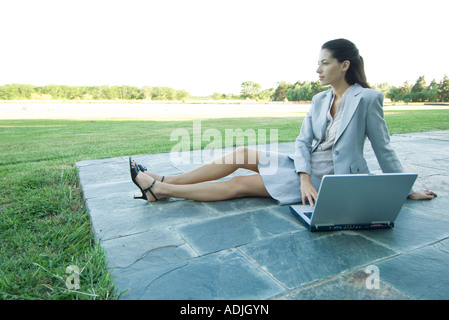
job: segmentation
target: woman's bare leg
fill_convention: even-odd
[[[246,147],[238,147],[234,152],[229,153],[223,157],[194,169],[194,170],[177,175],[169,176],[165,176],[164,183],[167,183],[179,185],[193,184],[208,181],[214,181],[229,175],[238,169],[241,168],[247,169],[256,172],[258,172],[257,164],[259,159],[260,151],[255,149],[251,149]],[[158,181],[161,181],[161,176],[156,174],[145,172],[150,176]]]
[[[261,197],[270,197],[259,174],[245,176],[237,176],[227,181],[217,182],[211,182],[191,184],[181,185],[171,184],[157,181],[152,188],[152,191],[158,199],[170,197],[201,201],[217,201],[250,196]],[[151,176],[141,173],[135,179],[144,190],[152,184],[154,180]],[[155,200],[151,193],[147,192],[146,194],[149,201],[151,202]]]

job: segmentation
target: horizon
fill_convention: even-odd
[[[242,82],[251,81],[261,84],[262,90],[276,87],[277,82],[316,81],[317,59],[322,43],[334,38],[347,38],[356,44],[364,60],[368,82],[373,85],[387,83],[393,86],[402,86],[407,80],[411,85],[422,75],[429,84],[434,78],[438,83],[449,71],[449,62],[438,55],[447,52],[449,45],[444,41],[445,19],[445,0],[428,0],[424,7],[420,1],[390,1],[382,0],[372,3],[351,0],[341,1],[337,6],[331,0],[323,0],[319,2],[279,0],[273,1],[235,0],[221,1],[191,0],[144,1],[140,0],[126,2],[98,0],[94,1],[18,0],[11,3],[0,4],[4,16],[0,22],[8,48],[1,53],[0,85],[11,84],[86,86],[136,86],[168,87],[189,92],[191,96],[209,96],[217,92],[221,94],[239,94]]]
[[[125,84],[121,85],[108,85],[108,84],[88,86],[87,85],[73,86],[61,84],[55,84],[55,83],[44,85],[36,85],[28,83],[11,83],[7,84],[0,84],[0,87],[7,85],[19,85],[32,86],[35,88],[50,86],[56,86],[79,87],[110,87],[108,88],[117,87],[122,87],[129,86]],[[189,92],[184,89],[180,88],[175,88],[167,87],[176,91],[186,91],[189,96],[180,100],[195,98],[211,98],[218,93],[222,95],[226,93],[217,91],[213,93],[204,95],[193,95]],[[385,82],[381,83],[370,83],[368,82],[371,87],[381,86],[387,84],[389,89],[393,87],[401,88],[407,81],[410,88],[418,81],[421,76],[414,81],[410,81],[406,80],[401,84],[397,86]],[[439,83],[445,79],[443,78],[448,76],[446,73],[442,79],[433,79],[429,81],[429,80],[424,77],[425,82],[428,87],[433,80]],[[260,92],[267,89],[271,89],[273,90],[277,88],[275,84],[275,86],[271,88],[261,88]],[[134,87],[140,90],[147,86],[131,86],[129,87]],[[307,81],[298,80],[293,83],[289,84],[293,86],[297,82],[309,82]],[[236,93],[231,96],[237,97],[241,95],[241,93]],[[325,86],[330,88],[330,85]],[[154,100],[157,101],[164,101],[162,100]],[[156,85],[155,88],[160,87]],[[315,82],[319,82],[317,79]],[[167,100],[172,100],[171,98]]]

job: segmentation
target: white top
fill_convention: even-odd
[[[327,122],[325,134],[324,138],[319,145],[311,155],[311,165],[312,175],[316,177],[321,178],[325,175],[333,174],[334,170],[332,150],[338,130],[344,108],[346,102],[346,98],[352,86],[344,92],[343,96],[336,113],[334,117],[331,116],[330,110],[335,98],[335,94],[334,93],[328,110],[327,117]]]

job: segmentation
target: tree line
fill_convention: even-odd
[[[387,98],[394,102],[400,101],[409,102],[449,102],[449,79],[446,74],[443,79],[437,82],[434,78],[428,86],[426,83],[425,77],[421,76],[416,80],[415,84],[411,85],[406,81],[402,86],[398,87],[392,86],[390,87],[385,84],[378,89],[384,93]]]
[[[393,103],[401,101],[406,102],[449,102],[449,79],[446,74],[443,79],[438,82],[434,79],[427,86],[425,76],[420,76],[412,86],[406,81],[401,87],[392,86],[387,83],[370,86],[383,93],[385,97],[390,99]],[[321,86],[319,81],[311,82],[298,81],[293,84],[284,81],[277,83],[276,88],[266,90],[262,90],[259,84],[250,81],[241,83],[241,97],[244,98],[266,100],[268,96],[271,101],[311,101],[314,95],[329,88]]]
[[[310,82],[306,81],[298,81],[292,85],[286,81],[277,82],[276,88],[273,88],[265,90],[260,90],[260,84],[249,81],[241,83],[241,98],[246,99],[253,99],[277,101],[311,101],[314,95],[329,88],[321,86],[319,81]]]
[[[24,84],[7,84],[0,87],[0,100],[26,100],[30,99],[35,100],[122,100],[141,100],[145,99],[158,100],[182,100],[187,99],[190,95],[186,90],[178,90],[167,87],[155,87],[145,86],[141,88],[123,85],[124,86],[74,86],[58,85],[36,86]]]
[[[24,84],[7,84],[0,87],[0,100],[78,100],[175,100],[179,101],[192,98],[188,92],[167,87],[155,87],[145,86],[140,88],[132,86],[72,86],[58,85],[36,86]],[[314,95],[329,88],[321,86],[320,81],[298,81],[293,84],[286,81],[279,82],[272,88],[263,90],[260,84],[250,81],[242,82],[240,95],[215,93],[208,97],[217,100],[221,99],[228,100],[245,99],[269,101],[311,101]],[[407,81],[400,87],[392,86],[385,82],[371,87],[381,92],[393,102],[403,101],[407,102],[449,102],[449,79],[446,74],[443,79],[438,82],[434,79],[427,85],[424,75],[420,76],[412,86]]]

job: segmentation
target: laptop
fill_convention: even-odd
[[[385,174],[368,174],[328,175],[323,177],[320,185],[317,199],[314,206],[308,205],[290,205],[291,212],[311,231],[354,230],[359,230],[392,228],[397,217],[417,177],[417,173],[387,173]]]

